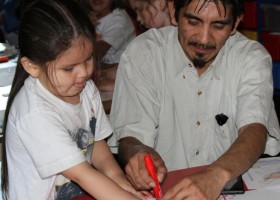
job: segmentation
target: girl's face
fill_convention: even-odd
[[[147,28],[160,28],[164,26],[172,24],[170,22],[167,4],[166,4],[165,0],[129,0],[130,7],[136,12],[137,16],[137,21],[138,21]],[[164,6],[161,5],[166,5]]]
[[[95,13],[100,16],[105,16],[109,14],[110,12],[111,14],[111,8],[113,1],[114,0],[89,0],[89,3],[91,7],[94,12]]]
[[[74,41],[69,49],[59,55],[57,59],[47,64],[48,68],[47,72],[43,71],[39,77],[40,82],[52,93],[59,98],[69,103],[75,104],[81,100],[79,95],[86,86],[86,82],[90,79],[93,72],[94,65],[93,56],[93,47],[92,42],[87,39],[80,37]]]

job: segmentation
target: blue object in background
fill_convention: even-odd
[[[273,62],[273,78],[274,88],[276,89],[280,89],[280,62]]]
[[[273,68],[272,73],[273,71],[273,77],[274,91],[274,95],[276,96],[280,96],[280,62],[273,62]]]
[[[16,11],[18,7],[23,0],[0,0],[0,11],[3,12],[3,23],[4,31],[7,33],[13,32],[17,30],[18,24],[19,23],[18,16],[16,16]]]

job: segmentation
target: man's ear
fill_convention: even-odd
[[[31,60],[26,57],[22,57],[21,60],[20,59],[22,65],[26,72],[32,76],[32,77],[37,78],[40,76],[42,70],[41,67],[40,67],[32,62]]]
[[[238,16],[234,26],[233,30],[232,30],[230,35],[234,35],[236,32],[239,24],[243,19],[244,15],[243,14],[239,16]]]
[[[175,26],[179,25],[178,24],[175,18],[175,9],[174,5],[173,0],[168,0],[168,8],[170,16],[171,24]]]

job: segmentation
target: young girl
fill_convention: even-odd
[[[38,0],[31,3],[26,9],[22,15],[19,31],[19,60],[6,111],[3,130],[4,137],[3,150],[2,183],[2,191],[4,199],[25,199],[32,200],[55,199],[72,199],[81,195],[86,192],[98,199],[107,200],[134,200],[145,197],[134,190],[117,164],[110,151],[105,140],[112,132],[103,109],[98,90],[90,79],[94,66],[93,53],[99,50],[94,47],[94,29],[89,19],[73,1],[65,0]]]
[[[135,11],[137,16],[137,21],[142,25],[149,29],[150,28],[160,28],[166,26],[172,25],[172,21],[170,17],[168,6],[168,1],[170,0],[127,0],[128,3],[131,8],[131,9]]]
[[[130,42],[135,38],[136,34],[135,28],[133,23],[130,17],[124,8],[123,0],[88,0],[92,11],[90,15],[92,22],[96,26],[97,40],[97,47],[99,50],[97,53],[97,58],[102,61],[102,66],[100,73],[100,78],[98,84],[99,89],[105,91],[113,91],[116,72],[117,66],[119,62],[121,55]]]

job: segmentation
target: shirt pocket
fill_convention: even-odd
[[[214,154],[218,157],[224,153],[230,147],[237,137],[238,136],[238,132],[237,128],[235,124],[235,121],[232,115],[222,114],[224,115],[228,117],[228,118],[224,124],[220,125],[218,123],[216,117],[214,121],[213,120],[214,139],[213,146],[213,150]]]

